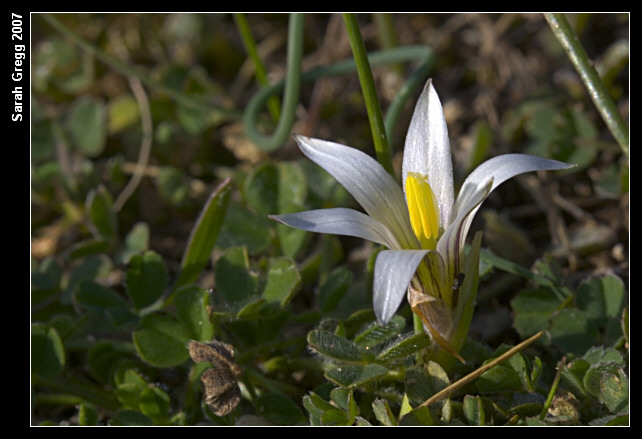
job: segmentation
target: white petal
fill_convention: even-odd
[[[466,237],[474,216],[482,203],[491,191],[507,180],[522,173],[540,170],[557,170],[566,169],[574,166],[559,161],[521,154],[507,154],[492,158],[480,165],[467,177],[462,186],[455,205],[455,217],[441,238],[437,246],[438,252],[443,255],[449,269],[449,276],[451,277],[459,275],[451,270],[459,270],[462,266],[461,254]]]
[[[337,180],[350,193],[369,215],[389,229],[394,235],[403,248],[417,247],[416,240],[413,234],[404,197],[400,187],[378,162],[366,154],[356,149],[335,143],[301,136],[294,136],[302,152],[309,158],[321,166]]]
[[[383,225],[374,219],[360,212],[351,209],[341,208],[327,209],[314,210],[291,214],[279,215],[270,215],[271,218],[283,224],[300,229],[313,232],[352,236],[372,241],[394,249],[400,248],[396,240],[390,231]]]
[[[448,132],[442,106],[430,79],[426,85],[416,105],[410,124],[405,143],[402,170],[402,181],[404,185],[409,172],[415,172],[427,176],[430,185],[436,197],[440,212],[441,223],[444,227],[450,222],[454,197],[452,161]]]
[[[507,180],[517,175],[528,172],[542,170],[558,170],[570,168],[576,166],[554,160],[523,154],[505,154],[490,159],[478,166],[465,180],[456,201],[456,210],[463,209],[468,210],[466,206],[475,196],[476,193],[484,188],[488,182],[492,179],[491,191]]]
[[[393,316],[397,310],[405,294],[419,264],[428,250],[404,250],[398,251],[390,250],[386,250],[378,253],[375,265],[373,292],[373,307],[378,320],[385,325]]]

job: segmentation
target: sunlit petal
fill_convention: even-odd
[[[314,210],[291,214],[279,215],[270,215],[271,218],[283,224],[296,228],[312,232],[332,234],[352,236],[368,240],[395,249],[400,248],[393,234],[383,225],[371,217],[355,210],[343,208],[336,208],[332,209],[326,209]]]
[[[468,204],[476,197],[476,193],[484,188],[491,179],[493,182],[490,190],[492,191],[505,181],[513,177],[523,173],[541,170],[560,170],[570,168],[576,166],[558,161],[524,154],[505,154],[490,159],[480,165],[467,177],[462,186],[456,202],[456,210],[460,209],[469,210]]]
[[[377,161],[359,150],[336,143],[300,136],[294,136],[302,152],[309,158],[318,164],[334,177],[356,200],[370,216],[384,225],[395,234],[398,242],[405,248],[416,247],[416,241],[409,220],[407,208],[403,194],[398,184]]]
[[[490,159],[478,166],[465,180],[457,198],[455,206],[455,214],[458,218],[461,211],[470,213],[465,215],[465,219],[461,225],[462,232],[464,240],[480,203],[477,203],[479,191],[485,191],[490,182],[489,193],[507,180],[522,173],[544,170],[559,170],[571,168],[575,166],[555,160],[522,154],[505,154]]]
[[[385,250],[378,254],[375,264],[373,291],[373,307],[378,320],[384,324],[390,320],[397,310],[407,291],[409,283],[422,259],[429,250],[403,250],[399,251],[391,250]]]
[[[402,182],[405,182],[409,173],[417,173],[426,176],[437,200],[442,225],[449,224],[454,198],[453,176],[451,152],[446,123],[441,103],[430,79],[424,89],[416,105],[406,138],[404,152],[402,170]]]

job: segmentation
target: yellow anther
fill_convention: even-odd
[[[426,178],[418,174],[411,173],[406,177],[405,188],[408,208],[410,217],[411,225],[415,234],[420,242],[424,243],[431,238],[435,239],[438,237],[439,223],[439,214],[438,207],[435,196]]]

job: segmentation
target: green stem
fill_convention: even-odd
[[[347,13],[343,16],[354,58],[356,62],[358,74],[365,102],[371,129],[375,149],[377,158],[386,171],[394,177],[394,172],[392,164],[392,154],[389,145],[380,105],[376,91],[373,78],[364,43],[362,39],[357,20],[355,14]]]
[[[273,134],[268,136],[262,134],[255,130],[246,130],[246,133],[251,141],[266,151],[273,151],[279,148],[285,141],[289,135],[295,118],[295,110],[299,98],[301,79],[301,66],[303,39],[303,30],[304,16],[301,14],[291,14],[289,23],[288,38],[286,81],[285,86],[284,100],[280,118]],[[250,126],[254,128],[255,123],[255,119],[251,118],[252,114],[246,111],[243,121],[246,127]]]
[[[618,111],[616,106],[578,39],[564,15],[560,13],[549,13],[544,15],[550,26],[552,31],[564,49],[574,67],[580,76],[598,110],[611,133],[616,140],[627,157],[629,156],[629,142],[628,129],[626,123]]]
[[[557,369],[558,369],[554,379],[554,381],[547,398],[546,403],[545,403],[539,418],[540,420],[544,420],[550,406],[557,391],[562,374],[566,361],[566,357],[562,357],[562,358],[558,364]]]
[[[255,74],[258,81],[262,86],[268,86],[269,84],[265,66],[260,57],[257,50],[256,43],[244,13],[235,13],[233,16],[244,45],[249,57],[253,61],[255,69]],[[278,121],[280,113],[279,105],[279,101],[276,96],[272,96],[268,102],[268,108],[272,117],[275,122]]]
[[[231,120],[237,120],[241,117],[238,111],[218,106],[209,101],[202,100],[187,96],[155,81],[148,76],[127,65],[127,64],[117,59],[111,57],[103,53],[68,29],[59,21],[50,14],[40,14],[40,16],[58,31],[66,36],[82,49],[89,53],[105,64],[127,76],[138,78],[141,82],[149,87],[165,94],[182,105],[207,111],[214,111],[220,113],[227,118]]]

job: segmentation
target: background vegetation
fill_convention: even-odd
[[[483,232],[480,288],[469,341],[462,352],[467,361],[446,374],[438,364],[418,361],[428,338],[412,332],[412,316],[406,305],[386,328],[377,325],[371,308],[371,276],[376,246],[361,240],[307,233],[275,225],[266,215],[356,204],[334,180],[300,154],[289,134],[293,132],[347,144],[375,155],[359,77],[352,69],[336,73],[328,68],[353,56],[341,14],[309,14],[304,16],[301,69],[316,75],[303,76],[295,103],[285,102],[280,88],[274,88],[264,105],[256,99],[264,84],[278,84],[288,67],[288,14],[32,14],[31,205],[31,425],[341,425],[452,424],[457,425],[628,424],[628,289],[629,255],[628,153],[616,142],[542,14],[358,14],[359,27],[368,52],[388,53],[372,69],[379,101],[385,113],[399,105],[388,132],[398,176],[406,127],[423,82],[431,76],[443,102],[453,149],[456,182],[487,157],[509,152],[523,152],[579,164],[567,172],[523,176],[506,183],[489,197],[473,226]],[[625,14],[589,14],[567,16],[621,116],[628,121],[629,89],[629,16]],[[214,339],[231,345],[242,373],[225,375],[239,382],[240,402],[228,415],[216,416],[204,401],[200,374],[212,365],[192,361],[187,348],[190,339],[205,342]],[[547,331],[536,343],[430,407],[417,407],[429,397],[540,330]],[[282,141],[271,136],[279,120],[293,120]],[[410,85],[408,98],[396,100],[405,83]],[[421,81],[407,83],[419,68]]]

